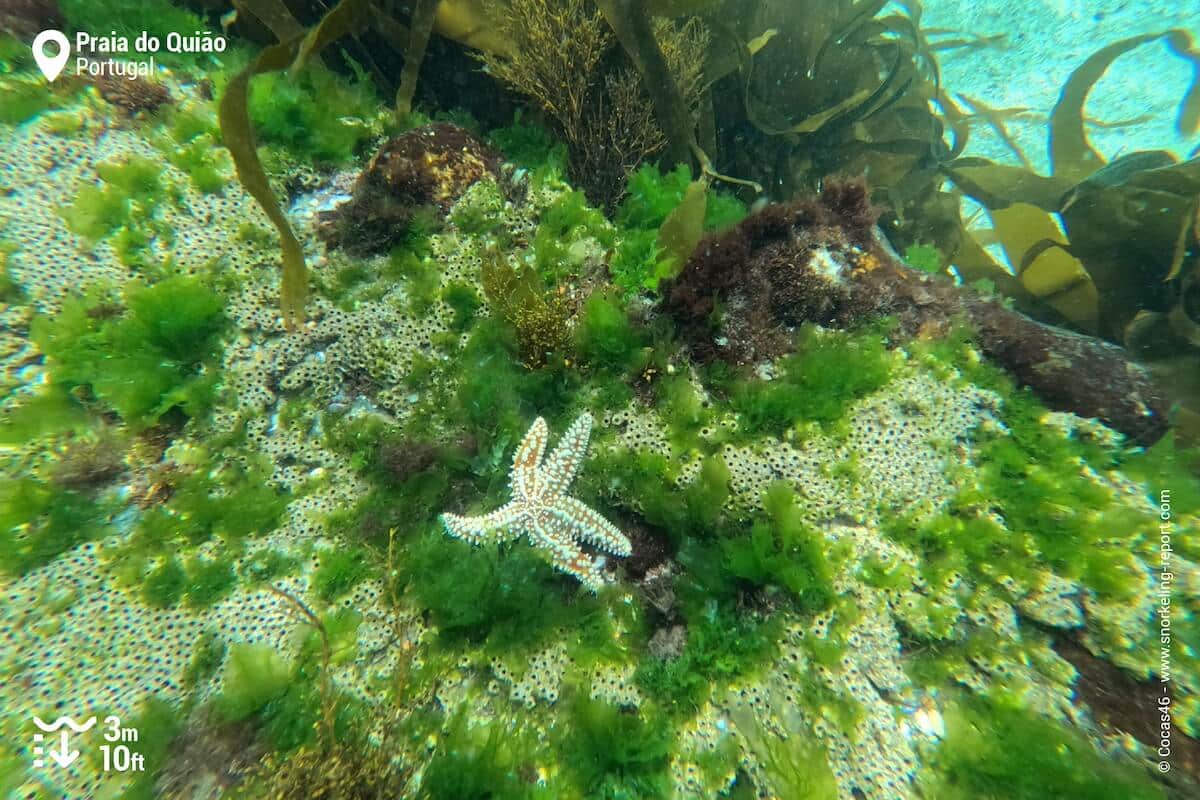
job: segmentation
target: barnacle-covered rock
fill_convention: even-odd
[[[234,274],[245,274],[268,256],[245,240],[243,231],[266,226],[265,218],[244,192],[228,184],[221,193],[198,191],[186,172],[165,160],[163,152],[137,132],[99,123],[94,132],[86,127],[77,138],[56,132],[48,115],[0,135],[0,181],[6,189],[0,196],[0,214],[8,221],[2,236],[16,247],[6,260],[10,276],[24,287],[27,298],[38,311],[57,312],[64,295],[96,282],[119,285],[129,277],[129,264],[141,265],[169,260],[181,271],[196,273],[218,263]],[[118,168],[132,161],[154,162],[160,184],[151,204],[138,201],[100,178],[101,169]],[[229,173],[217,160],[215,176],[220,177]],[[86,203],[81,199],[92,185],[98,188]],[[105,113],[99,109],[87,109],[87,119]]]
[[[381,253],[404,239],[416,213],[431,210],[440,216],[445,214],[469,187],[485,177],[500,179],[500,156],[466,130],[449,123],[436,123],[406,132],[386,142],[375,154],[359,177],[351,200],[324,217],[323,236],[332,244],[357,254]]]

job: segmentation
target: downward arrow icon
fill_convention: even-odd
[[[80,753],[78,750],[71,751],[69,748],[68,731],[64,730],[60,734],[60,750],[48,749],[47,754],[61,767],[65,767],[71,764],[79,757]]]

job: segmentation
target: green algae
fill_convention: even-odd
[[[96,166],[102,184],[82,186],[71,204],[58,208],[69,230],[91,243],[103,240],[130,223],[145,224],[163,198],[168,196],[160,177],[161,166],[142,156],[132,156],[122,162],[106,162]]]
[[[618,377],[645,365],[644,354],[650,343],[645,331],[640,330],[631,323],[620,300],[604,293],[594,293],[587,300],[578,321],[574,335],[574,352],[578,360],[592,367],[607,371]]]
[[[313,64],[294,79],[278,73],[264,74],[253,82],[248,98],[249,116],[262,143],[284,148],[289,155],[303,163],[343,164],[352,159],[362,144],[373,137],[372,122],[380,111],[380,101],[369,76],[362,72],[350,80],[318,64]]]
[[[39,440],[52,434],[82,432],[97,424],[93,414],[65,392],[50,391],[33,396],[17,407],[7,410],[0,418],[0,444],[12,445]]]
[[[726,685],[771,663],[777,657],[780,628],[777,620],[759,618],[736,611],[731,601],[718,602],[713,598],[701,600],[692,588],[687,614],[687,642],[679,656],[672,659],[657,658],[647,653],[643,654],[636,668],[634,679],[639,688],[675,717],[688,719],[700,708],[716,686]]]
[[[630,175],[626,189],[627,194],[616,211],[615,221],[625,229],[659,229],[669,216],[683,201],[692,182],[692,176],[689,170],[681,165],[664,174],[654,165],[644,165]],[[711,191],[706,205],[704,228],[710,230],[723,228],[735,223],[745,216],[745,207],[728,195]]]
[[[1152,514],[1127,505],[1114,490],[1081,473],[1081,464],[1104,470],[1113,466],[1115,451],[1077,437],[1071,438],[1042,422],[1046,410],[1026,392],[1008,394],[998,414],[1005,427],[1004,434],[978,434],[974,483],[963,488],[945,511],[907,535],[903,519],[887,526],[923,553],[927,564],[951,565],[991,582],[1007,575],[1027,584],[1036,565],[1013,549],[1014,537],[1027,537],[1039,555],[1038,562],[1064,577],[1077,579],[1103,597],[1127,600],[1142,590],[1144,571],[1133,558],[1131,546],[1146,540],[1153,528]],[[983,503],[995,510],[1004,524],[971,512]]]
[[[53,95],[47,91],[44,85],[8,79],[0,82],[0,124],[9,125],[18,125],[31,119],[52,106]]]
[[[654,385],[655,397],[674,444],[682,452],[700,448],[700,430],[714,421],[710,403],[702,397],[688,377],[682,374],[671,374],[669,369],[668,374],[658,379]]]
[[[566,174],[567,164],[567,147],[555,138],[543,127],[525,122],[520,109],[518,109],[511,124],[493,129],[488,133],[489,142],[499,149],[510,161],[527,169],[536,170],[546,170],[561,175]]]
[[[645,165],[632,173],[628,179],[626,195],[613,218],[620,232],[609,268],[615,285],[628,294],[657,289],[658,283],[672,271],[680,266],[684,257],[675,252],[673,261],[662,245],[662,230],[670,217],[683,203],[692,182],[691,173],[683,164],[664,175],[653,165]],[[739,222],[746,214],[745,206],[732,196],[709,188],[703,194],[694,189],[693,204],[699,206],[704,219],[700,224],[701,231],[694,231],[687,237],[690,242],[702,231],[721,230]]]
[[[541,791],[527,782],[521,773],[528,767],[527,754],[532,749],[520,727],[500,720],[489,723],[476,723],[463,709],[448,721],[444,734],[437,741],[437,747],[423,772],[419,797],[423,800],[516,800],[553,796],[549,791]]]
[[[940,274],[946,270],[946,262],[944,257],[935,247],[925,244],[916,243],[908,246],[905,250],[903,259],[905,264],[928,274]]]
[[[812,422],[828,428],[839,421],[854,401],[883,387],[892,376],[892,360],[881,332],[875,329],[852,333],[819,330],[807,324],[800,330],[795,353],[779,359],[776,364],[777,374],[773,380],[737,379],[731,384],[717,387],[729,393],[731,405],[738,414],[742,429],[747,436],[767,434],[780,436],[799,423]]]
[[[299,559],[270,548],[264,548],[256,551],[246,559],[241,568],[241,575],[247,584],[256,586],[270,583],[278,578],[294,572],[299,565]]]
[[[115,499],[57,487],[32,477],[24,477],[5,481],[0,486],[0,571],[11,577],[18,577],[33,569],[50,563],[62,554],[85,542],[97,539],[107,533],[109,518],[119,505]]]
[[[662,454],[632,450],[597,454],[591,471],[578,479],[580,498],[601,498],[633,510],[648,524],[660,530],[676,546],[686,542],[712,542],[724,529],[723,507],[729,496],[729,473],[721,458],[710,458],[705,461],[696,480],[679,489],[674,482],[677,473],[668,459]]]
[[[413,237],[411,241],[395,248],[389,253],[387,264],[384,268],[385,274],[404,283],[408,309],[416,316],[426,316],[438,298],[441,277],[438,265],[427,257],[429,253],[427,241]]]
[[[339,598],[368,576],[370,569],[370,561],[368,553],[360,548],[338,548],[321,551],[318,557],[318,565],[312,576],[312,587],[318,598],[327,603]]]
[[[63,0],[59,5],[71,31],[89,31],[95,35],[107,35],[112,32],[127,39],[132,44],[137,37],[144,32],[156,37],[159,42],[165,42],[169,33],[185,34],[209,29],[204,18],[168,0],[148,0],[132,4],[124,0]],[[213,54],[197,53],[172,53],[163,48],[155,54],[155,61],[167,67],[184,69],[219,68],[220,62]]]
[[[104,239],[123,225],[129,219],[129,210],[126,197],[118,192],[106,191],[104,187],[84,186],[69,206],[60,209],[69,230],[89,241],[95,242]]]
[[[221,467],[201,456],[194,468],[175,484],[170,499],[163,505],[147,510],[139,521],[131,540],[123,545],[126,555],[155,551],[159,548],[174,548],[176,544],[197,545],[218,537],[233,547],[244,538],[267,533],[275,528],[288,499],[265,480],[265,474],[252,463],[248,468],[230,464]]]
[[[455,204],[446,219],[462,234],[475,237],[490,236],[506,248],[514,243],[511,234],[507,232],[507,221],[504,196],[495,181],[485,180],[477,184],[473,191],[470,202],[460,202]]]
[[[764,507],[768,520],[755,520],[748,537],[726,538],[720,542],[723,562],[732,575],[755,586],[776,585],[788,590],[802,611],[815,612],[828,608],[834,597],[832,571],[825,552],[826,545],[823,534],[804,524],[791,487],[778,481],[765,494]]]
[[[211,407],[217,357],[220,351],[220,335],[226,323],[223,300],[195,278],[170,278],[150,287],[133,284],[126,288],[124,309],[110,304],[98,293],[68,299],[56,317],[35,317],[29,335],[48,358],[53,390],[63,394],[84,387],[135,429],[147,428],[176,407],[194,418]]]
[[[963,698],[946,710],[946,740],[931,753],[931,763],[920,775],[920,786],[932,796],[949,800],[984,797],[1000,797],[1017,800],[1051,797],[1084,797],[1102,800],[1153,800],[1165,797],[1163,789],[1151,781],[1145,771],[1134,764],[1104,756],[1084,737],[1006,697]]]
[[[484,304],[478,291],[471,285],[464,281],[450,281],[441,292],[441,298],[451,309],[454,316],[451,325],[452,330],[460,333],[466,331],[472,324],[477,312]]]
[[[527,429],[530,420],[540,415],[553,424],[567,415],[581,382],[577,373],[552,363],[541,369],[528,369],[522,366],[516,334],[512,328],[493,318],[479,320],[458,358],[457,369],[461,370],[461,376],[447,410],[449,415],[475,436],[483,448],[491,447],[499,466]]]
[[[559,755],[563,763],[571,772],[585,797],[637,800],[663,797],[670,793],[668,765],[675,740],[668,719],[649,704],[644,704],[634,713],[606,703],[576,697],[567,713],[568,726]]]
[[[293,682],[293,669],[290,663],[268,646],[260,644],[233,643],[230,648],[225,662],[221,696],[215,701],[215,709],[226,721],[238,721],[248,718],[285,694]]]
[[[167,558],[141,577],[140,597],[149,605],[158,608],[172,607],[181,603],[187,584],[187,576],[179,559],[173,556]]]
[[[186,577],[185,590],[185,602],[192,609],[208,607],[220,601],[231,592],[237,581],[237,575],[232,562],[224,559],[209,559],[194,555],[183,564]]]
[[[331,420],[326,435],[330,447],[344,456],[348,463],[374,487],[353,508],[334,513],[327,522],[331,530],[356,531],[355,538],[379,549],[386,547],[393,532],[404,541],[423,532],[452,499],[454,488],[474,483],[470,452],[461,444],[441,444],[431,439],[427,430],[417,434],[389,425],[379,417],[364,417]]]
[[[486,644],[494,652],[528,651],[560,635],[562,630],[572,629],[574,647],[603,649],[612,638],[603,598],[594,597],[567,582],[528,544],[472,546],[448,536],[438,527],[407,544],[397,559],[399,585],[426,611],[444,641]]]
[[[765,728],[745,705],[734,705],[731,714],[740,732],[762,767],[776,795],[797,800],[835,800],[838,796],[838,788],[824,748],[807,730],[788,729],[788,736],[782,737]]]
[[[222,165],[214,154],[214,142],[212,136],[207,136],[191,139],[185,143],[171,148],[167,151],[168,159],[172,165],[188,174],[192,186],[198,191],[205,194],[221,194],[229,182],[222,170]]]
[[[122,791],[120,797],[129,800],[152,800],[160,795],[157,783],[157,775],[168,763],[172,755],[172,743],[184,730],[184,720],[177,707],[166,699],[158,696],[151,696],[140,704],[133,719],[121,719],[121,726],[136,729],[139,735],[136,751],[142,755],[144,768]]]
[[[197,687],[202,685],[216,675],[224,662],[228,651],[228,644],[214,631],[210,630],[204,632],[197,641],[191,660],[183,677],[184,686]]]
[[[140,596],[149,606],[161,608],[173,607],[183,603],[193,610],[208,607],[223,599],[235,587],[237,576],[233,564],[227,560],[211,560],[196,556],[181,560],[174,556],[168,556],[146,574],[129,578],[140,581]],[[139,559],[135,559],[135,564],[141,563]]]
[[[605,251],[614,244],[614,233],[601,212],[591,207],[582,191],[568,191],[562,193],[541,212],[531,245],[534,267],[543,280],[553,285],[570,275],[577,274],[588,252],[587,244]]]

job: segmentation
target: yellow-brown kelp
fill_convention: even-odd
[[[263,49],[252,63],[231,79],[220,102],[219,117],[223,140],[233,159],[239,179],[247,191],[260,205],[279,233],[282,253],[281,309],[286,326],[291,330],[303,321],[308,288],[307,271],[301,246],[271,190],[266,174],[258,157],[247,106],[249,82],[255,75],[287,69],[293,72],[299,71],[328,44],[351,31],[368,4],[363,0],[343,0],[307,33]]]
[[[1070,76],[1049,119],[1051,174],[1044,177],[1025,167],[995,164],[984,159],[962,158],[945,164],[944,171],[962,191],[987,207],[993,219],[994,239],[1004,247],[1024,290],[1048,304],[1072,325],[1135,348],[1151,347],[1151,343],[1200,348],[1200,313],[1188,299],[1197,283],[1196,259],[1187,254],[1197,239],[1196,220],[1200,194],[1200,158],[1181,162],[1164,150],[1128,153],[1107,164],[1087,139],[1083,107],[1091,90],[1118,56],[1151,41],[1166,40],[1171,50],[1200,69],[1200,58],[1187,31],[1173,30],[1122,39],[1095,52]],[[1180,105],[1177,124],[1182,133],[1194,133],[1200,124],[1200,80],[1194,80]],[[1066,233],[1059,233],[1058,219]]]

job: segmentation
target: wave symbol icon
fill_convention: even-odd
[[[60,717],[50,724],[45,723],[39,718],[36,715],[33,719],[34,723],[43,731],[49,733],[55,732],[65,726],[69,728],[76,733],[84,733],[95,725],[97,720],[95,716],[90,717],[86,722],[81,725],[77,723],[71,718],[64,716]]]

